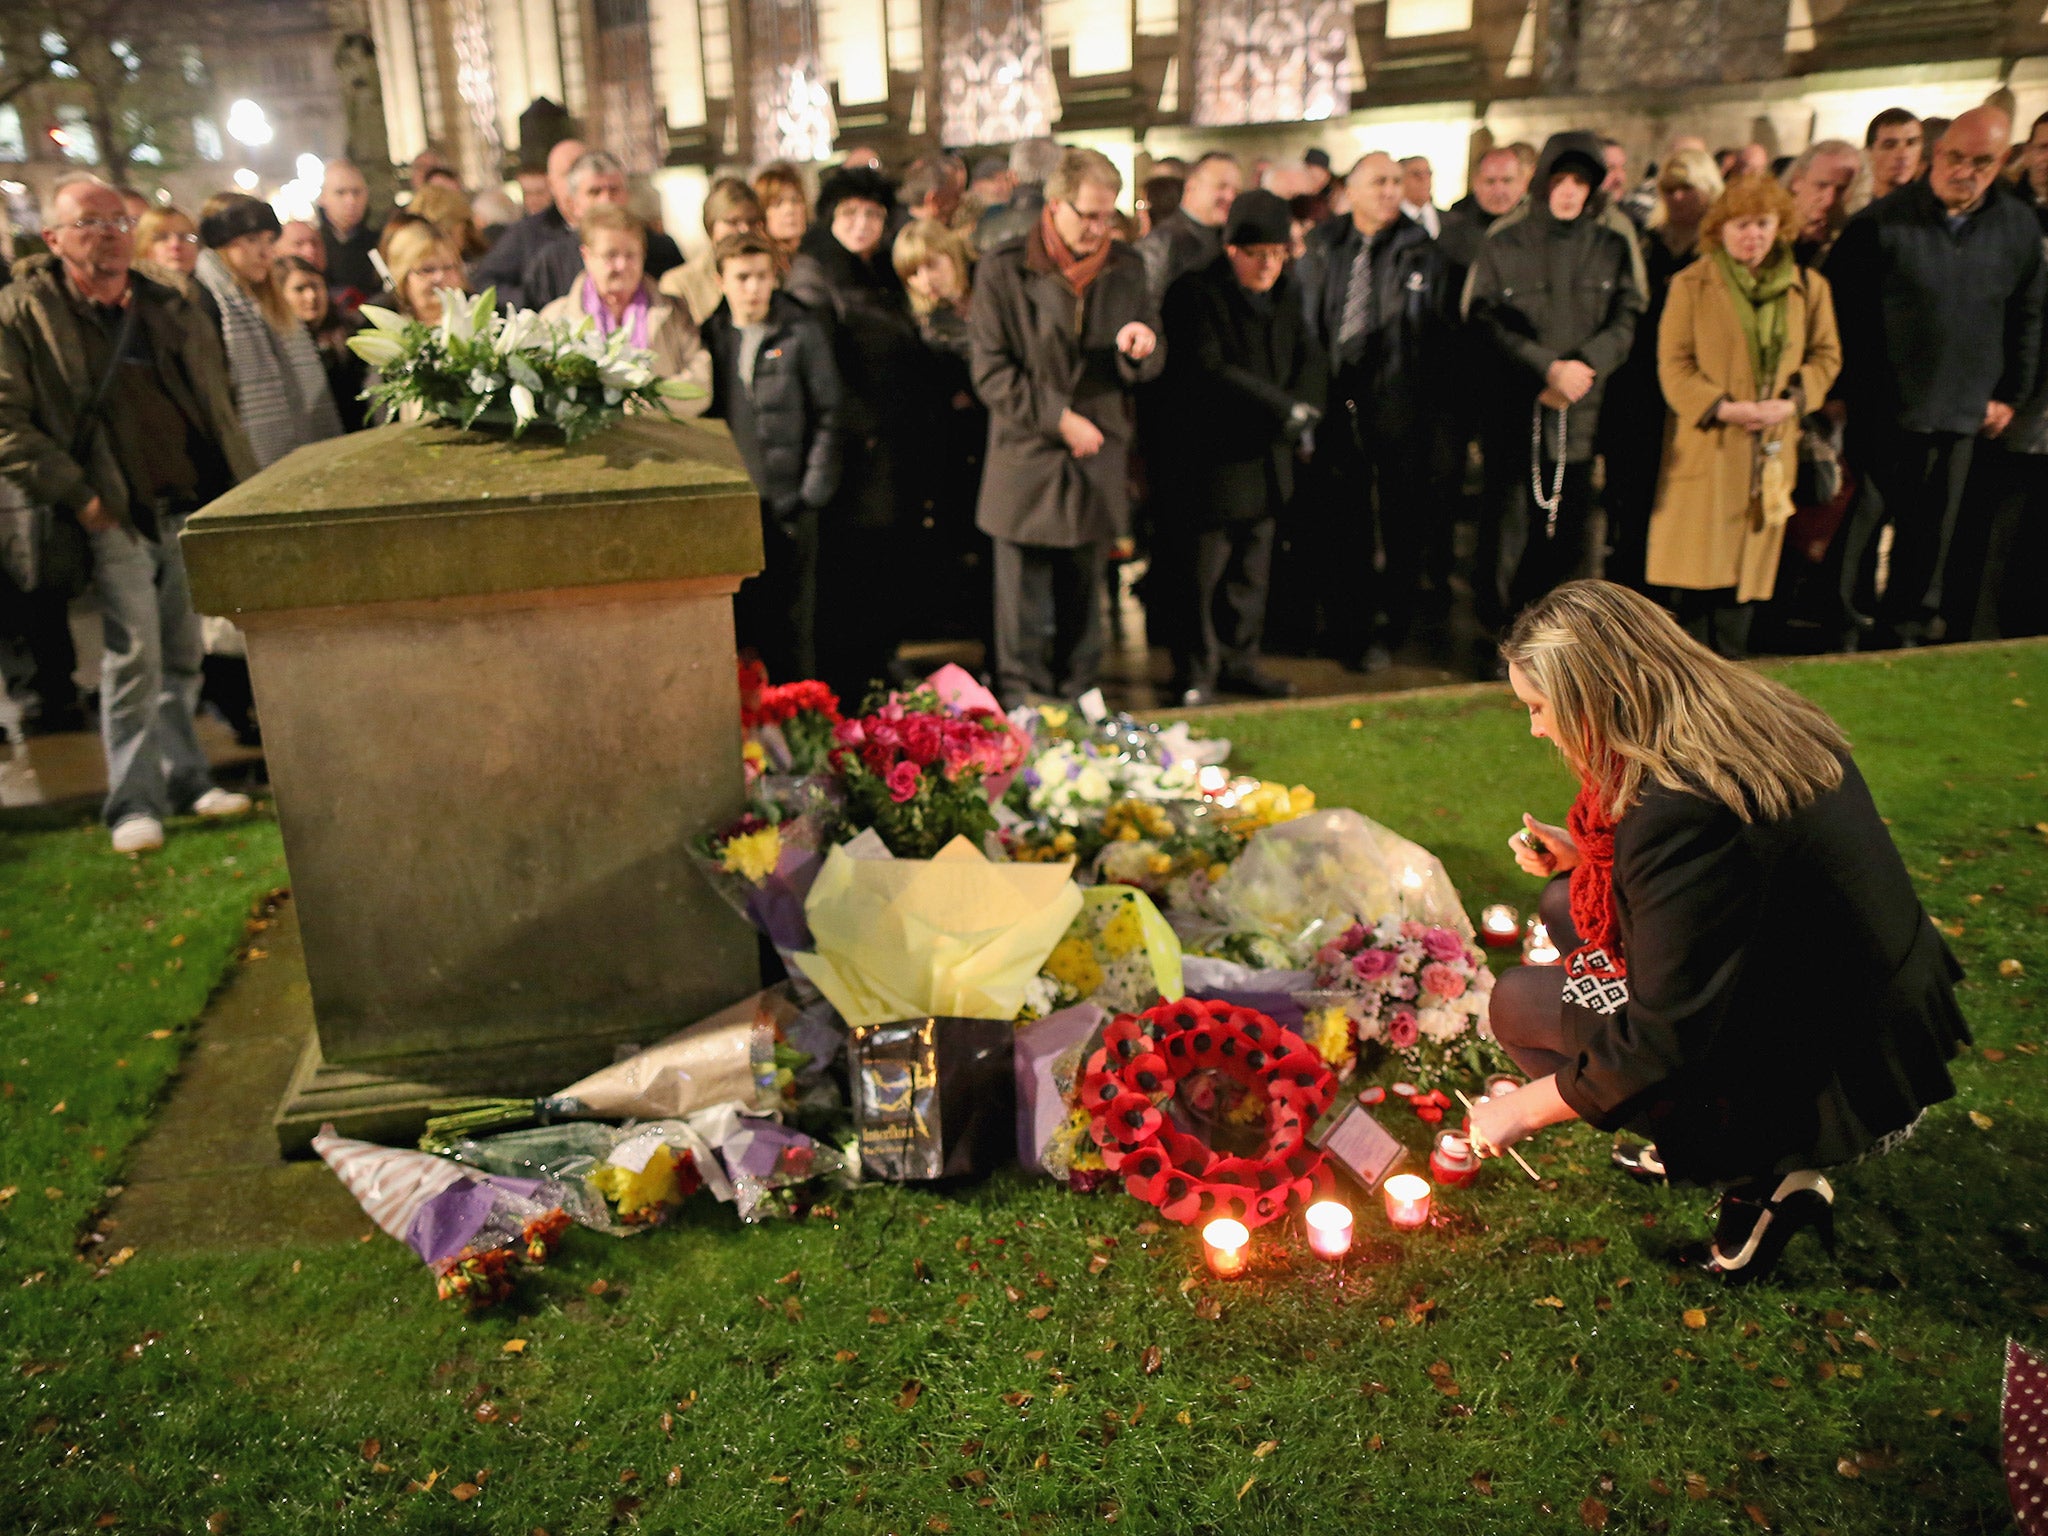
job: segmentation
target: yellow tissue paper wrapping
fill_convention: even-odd
[[[1081,893],[1069,877],[1071,864],[990,863],[967,839],[957,837],[929,861],[849,856],[842,845],[832,848],[804,905],[816,948],[794,958],[851,1027],[927,1016],[1011,1019],[1022,1007],[1026,989],[1083,905]]]

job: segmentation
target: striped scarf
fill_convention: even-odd
[[[220,313],[222,335],[236,406],[259,466],[267,467],[301,445],[341,434],[342,427],[319,353],[302,325],[294,324],[280,335],[215,250],[202,251],[194,276],[214,298]]]

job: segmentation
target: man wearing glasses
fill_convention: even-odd
[[[1929,177],[1905,185],[1848,221],[1823,270],[1834,288],[1845,363],[1835,392],[1847,405],[1848,458],[1867,475],[1876,497],[1863,497],[1843,540],[1843,599],[1850,602],[1883,522],[1894,528],[1887,586],[1858,643],[1868,649],[1924,643],[1941,635],[1966,640],[1977,573],[1950,569],[1975,440],[2000,436],[2036,380],[2043,312],[2042,239],[2033,211],[1997,177],[2010,140],[2011,120],[1994,108],[1980,107],[1957,116],[1934,146]]]
[[[1006,244],[982,258],[969,322],[973,383],[990,413],[990,438],[976,525],[994,541],[995,661],[998,690],[1006,708],[1036,699],[1074,698],[1093,687],[1104,648],[1104,572],[1113,547],[1130,548],[1130,512],[1126,468],[1133,426],[1130,391],[1157,376],[1165,360],[1142,257],[1110,236],[1123,179],[1114,164],[1095,150],[1067,149],[1047,183],[1044,209],[1024,239]]]
[[[208,320],[181,294],[131,270],[133,224],[117,190],[82,177],[58,187],[45,220],[50,255],[30,258],[0,296],[0,470],[26,495],[77,521],[92,545],[94,588],[104,619],[105,649],[101,675],[102,725],[109,783],[105,814],[116,852],[138,853],[162,846],[165,819],[174,814],[229,815],[248,810],[248,797],[215,788],[194,728],[202,649],[177,538],[186,516],[257,469],[235,411],[223,354]]]

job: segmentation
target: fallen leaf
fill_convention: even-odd
[[[1695,1308],[1684,1309],[1681,1320],[1684,1326],[1689,1329],[1698,1330],[1706,1328],[1708,1324],[1708,1315],[1703,1309]]]
[[[218,1510],[209,1514],[204,1526],[210,1536],[219,1536],[230,1528],[231,1516],[227,1511]]]
[[[1837,1459],[1836,1468],[1838,1475],[1846,1479],[1859,1479],[1862,1475],[1862,1470],[1852,1458],[1845,1456]]]
[[[1146,1347],[1141,1356],[1141,1366],[1143,1374],[1149,1375],[1156,1374],[1162,1369],[1163,1353],[1159,1346],[1154,1345]]]
[[[1176,1422],[1184,1426],[1190,1426],[1192,1422],[1190,1411],[1183,1409],[1176,1416]]]
[[[878,1306],[870,1309],[867,1319],[870,1324],[887,1324],[890,1320],[889,1313],[883,1308]]]
[[[1138,1223],[1133,1230],[1136,1235],[1145,1236],[1158,1235],[1162,1229],[1158,1223],[1147,1220]]]
[[[2002,978],[2011,979],[2018,978],[2024,974],[2024,967],[2021,961],[2016,958],[2007,958],[2000,961],[1998,967],[1998,973]]]
[[[1472,1488],[1486,1498],[1494,1496],[1494,1489],[1490,1472],[1486,1472],[1475,1473],[1468,1481]]]
[[[1242,1501],[1245,1496],[1258,1480],[1254,1476],[1247,1478],[1238,1491],[1236,1497],[1238,1501]]]
[[[1671,1495],[1672,1489],[1661,1477],[1653,1476],[1649,1479],[1648,1485],[1651,1491],[1661,1497],[1667,1497]]]
[[[1275,1440],[1267,1440],[1261,1442],[1255,1449],[1253,1453],[1255,1459],[1263,1460],[1278,1448],[1279,1442]]]
[[[1581,1522],[1587,1529],[1596,1531],[1603,1530],[1607,1525],[1610,1513],[1608,1507],[1599,1499],[1589,1496],[1582,1500],[1578,1511]]]
[[[1022,1407],[1030,1403],[1033,1399],[1034,1394],[1028,1391],[1019,1390],[1003,1394],[1001,1399],[1004,1404],[1013,1408]]]
[[[1994,1127],[1995,1122],[1992,1117],[1980,1111],[1974,1109],[1969,1111],[1969,1119],[1980,1130],[1987,1131]]]
[[[1684,1486],[1688,1497],[1696,1501],[1704,1500],[1711,1496],[1711,1488],[1704,1476],[1695,1472],[1687,1472],[1684,1477]]]
[[[1185,1294],[1202,1283],[1202,1277],[1197,1274],[1190,1274],[1183,1279],[1179,1286],[1180,1293]]]
[[[1552,1295],[1536,1299],[1532,1304],[1536,1306],[1562,1310],[1565,1306],[1564,1301],[1559,1297]]]
[[[1108,1255],[1102,1253],[1098,1253],[1090,1258],[1087,1268],[1090,1275],[1100,1275],[1109,1265],[1111,1261]]]
[[[801,1269],[793,1269],[775,1281],[780,1285],[789,1285],[797,1283],[801,1280]]]
[[[67,1107],[67,1102],[60,1099],[49,1112],[52,1116],[64,1113]],[[34,1001],[35,994],[29,994],[27,1001]]]
[[[1237,1391],[1248,1391],[1253,1385],[1252,1379],[1248,1375],[1239,1374],[1230,1378],[1229,1385]]]
[[[477,1423],[487,1425],[497,1422],[501,1416],[501,1410],[495,1401],[487,1398],[478,1402],[473,1411],[473,1417]]]
[[[1195,1307],[1195,1315],[1202,1319],[1212,1321],[1220,1319],[1222,1309],[1220,1300],[1213,1296],[1205,1296],[1198,1301]]]
[[[508,1355],[520,1355],[527,1349],[528,1341],[523,1338],[514,1338],[506,1341],[501,1347],[501,1352]]]
[[[1027,1351],[1023,1352],[1023,1358],[1030,1362],[1036,1362],[1043,1359],[1046,1351],[1042,1348]]]
[[[859,1357],[857,1351],[841,1349],[835,1352],[834,1358],[836,1363],[843,1364],[850,1363]]]
[[[173,1031],[169,1029],[160,1028],[148,1032],[147,1038],[154,1040],[164,1040],[172,1037]]]
[[[453,1498],[459,1502],[467,1502],[477,1496],[481,1491],[480,1487],[472,1482],[464,1481],[456,1485],[451,1491]]]
[[[591,1282],[585,1287],[587,1294],[596,1297],[600,1297],[606,1294],[610,1288],[608,1279],[600,1278]]]
[[[1031,1321],[1042,1321],[1049,1317],[1052,1310],[1051,1305],[1040,1305],[1029,1309],[1026,1315]]]
[[[667,1487],[672,1488],[679,1487],[683,1480],[683,1471],[679,1465],[672,1465],[666,1474],[664,1480]]]
[[[907,1379],[896,1399],[896,1405],[899,1410],[907,1411],[915,1405],[923,1389],[922,1383],[917,1378]]]
[[[373,1437],[364,1440],[359,1448],[361,1458],[366,1461],[376,1461],[381,1453],[381,1443],[379,1439]]]
[[[1742,1506],[1744,1512],[1757,1527],[1767,1531],[1772,1529],[1770,1521],[1761,1506],[1755,1503],[1746,1503]]]

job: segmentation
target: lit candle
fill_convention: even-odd
[[[1419,1229],[1427,1223],[1430,1211],[1431,1187],[1426,1180],[1411,1174],[1400,1174],[1387,1179],[1383,1186],[1389,1223],[1398,1229],[1409,1230]]]
[[[1480,936],[1485,946],[1491,948],[1504,948],[1514,945],[1520,931],[1520,918],[1515,908],[1506,904],[1494,904],[1485,908],[1481,914]]]
[[[1547,927],[1539,918],[1531,917],[1528,922],[1527,933],[1523,947],[1523,959],[1526,964],[1542,966],[1556,965],[1562,957],[1547,931]]]
[[[1241,1274],[1248,1264],[1249,1230],[1240,1222],[1230,1219],[1220,1219],[1205,1225],[1202,1235],[1207,1262],[1214,1273],[1226,1278]]]
[[[1351,1246],[1354,1225],[1352,1213],[1345,1205],[1335,1201],[1320,1201],[1308,1206],[1305,1217],[1309,1247],[1320,1257],[1330,1260],[1342,1259]]]
[[[1520,1080],[1504,1075],[1498,1075],[1489,1079],[1486,1086],[1488,1098],[1501,1096],[1516,1090],[1521,1086]]]
[[[1480,1170],[1480,1160],[1473,1151],[1468,1137],[1456,1131],[1446,1131],[1438,1134],[1429,1162],[1432,1174],[1438,1182],[1456,1186],[1465,1186],[1474,1182]]]

